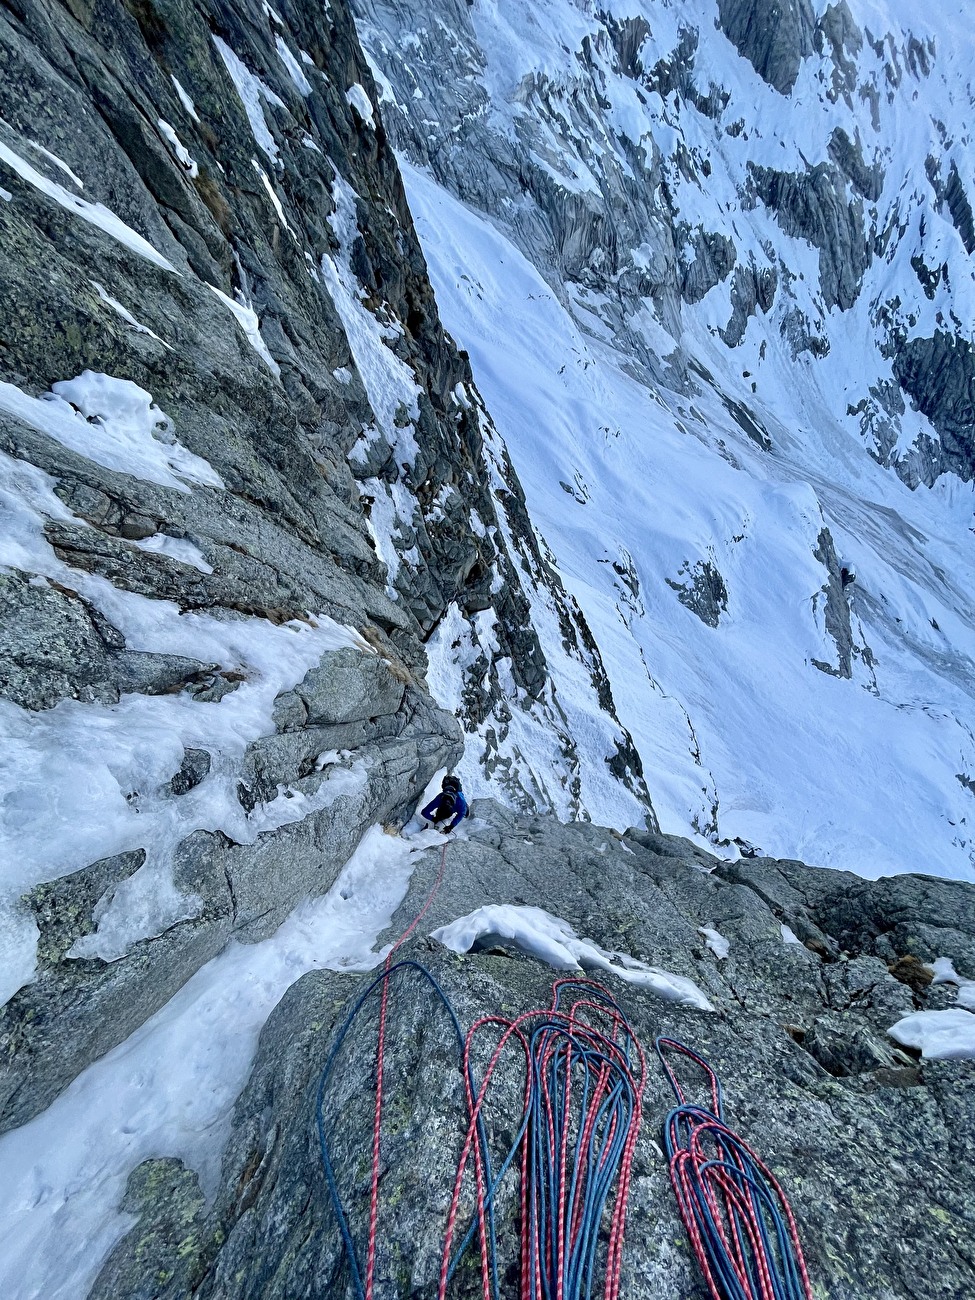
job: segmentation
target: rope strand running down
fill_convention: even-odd
[[[679,1209],[712,1300],[814,1300],[793,1213],[776,1178],[752,1149],[724,1123],[722,1089],[717,1075],[705,1059],[678,1041],[660,1036],[655,1043],[656,1051],[679,1105],[665,1118],[665,1147]],[[688,1103],[667,1054],[681,1055],[698,1065],[707,1077],[711,1095],[711,1108]]]
[[[457,1039],[459,1053],[463,1054],[464,1036],[460,1024],[446,994],[424,967],[413,961],[392,964],[393,956],[416,929],[431,907],[445,875],[447,842],[442,847],[437,874],[422,908],[386,954],[382,972],[357,1000],[337,1034],[330,1051],[320,1080],[316,1103],[316,1121],[324,1174],[342,1237],[356,1300],[373,1300],[377,1240],[383,1098],[383,1081],[389,986],[392,975],[406,971],[416,971],[427,981],[448,1013]],[[324,1099],[340,1050],[351,1027],[365,1003],[377,989],[381,990],[375,1076],[375,1097],[371,1156],[370,1202],[365,1279],[359,1265],[351,1232],[336,1181],[330,1155],[324,1115]]]
[[[373,1300],[380,1221],[379,1186],[384,1093],[384,1065],[392,980],[419,977],[449,1016],[466,1096],[468,1122],[457,1126],[463,1142],[448,1213],[438,1293],[445,1300],[450,1282],[476,1237],[479,1250],[483,1300],[500,1300],[501,1265],[496,1222],[498,1190],[516,1160],[520,1168],[520,1240],[518,1250],[521,1300],[591,1300],[601,1275],[603,1300],[618,1300],[626,1215],[633,1159],[640,1127],[645,1073],[645,1055],[619,1005],[604,987],[585,979],[556,980],[550,1005],[511,1019],[491,1015],[479,1019],[465,1036],[449,998],[432,974],[415,960],[391,960],[427,914],[444,878],[446,845],[425,905],[387,954],[382,971],[358,997],[335,1036],[320,1079],[316,1104],[316,1119],[323,1171],[345,1250],[352,1290],[358,1300]],[[372,1136],[368,1231],[364,1267],[360,1262],[333,1168],[324,1102],[344,1041],[367,1001],[377,993],[380,999]],[[485,1112],[511,1046],[525,1078],[515,1138],[494,1171]],[[464,1190],[472,1170],[474,1215],[457,1249],[453,1249]],[[482,1081],[476,1080],[473,1056],[486,1035],[496,1037]]]

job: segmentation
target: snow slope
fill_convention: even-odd
[[[495,456],[511,455],[535,526],[595,637],[622,726],[631,734],[663,829],[855,871],[866,876],[916,870],[971,880],[975,707],[971,474],[962,433],[952,443],[898,384],[911,345],[944,334],[962,356],[972,337],[975,287],[963,212],[973,181],[966,123],[971,104],[964,9],[952,4],[921,14],[900,2],[811,7],[815,31],[796,47],[792,93],[781,92],[724,34],[715,0],[618,0],[599,6],[566,0],[438,5],[419,23],[395,0],[360,0],[358,9],[445,325],[471,355],[475,378],[496,426]],[[559,635],[537,611],[544,649],[558,670]],[[449,692],[449,655],[434,655],[437,683]],[[855,585],[839,590],[840,566],[856,571]],[[593,814],[611,821],[623,811],[602,805]]]
[[[533,518],[556,555],[560,573],[595,631],[623,721],[637,740],[658,815],[668,833],[697,831],[750,841],[773,855],[799,857],[873,877],[906,869],[971,879],[972,850],[965,822],[972,796],[955,774],[974,771],[972,565],[968,544],[971,486],[912,491],[865,455],[853,456],[839,438],[784,442],[768,454],[743,435],[713,395],[691,404],[661,389],[654,395],[624,371],[625,357],[581,331],[535,269],[489,222],[465,208],[420,172],[404,164],[408,192],[447,327],[472,355],[475,375],[523,482]],[[857,658],[852,681],[818,671],[811,661],[836,659],[821,609],[824,569],[812,554],[825,524],[860,576],[854,601],[856,640],[874,653],[872,666]],[[714,558],[728,586],[728,609],[716,628],[706,627],[669,586],[685,563]]]

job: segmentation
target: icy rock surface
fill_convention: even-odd
[[[684,840],[520,817],[480,801],[466,837],[450,842],[446,879],[423,928],[448,924],[476,907],[543,907],[601,946],[685,975],[706,990],[718,1014],[688,1007],[600,971],[649,1048],[653,1035],[668,1034],[694,1045],[714,1063],[724,1083],[728,1117],[780,1177],[796,1213],[816,1294],[835,1300],[880,1296],[908,1300],[953,1300],[975,1286],[967,1242],[972,1228],[972,1143],[969,1121],[975,1086],[972,1061],[916,1062],[887,1036],[889,1025],[938,993],[917,996],[888,972],[887,955],[950,950],[958,973],[975,970],[972,886],[904,876],[896,888],[790,862],[757,859],[731,872]],[[136,1296],[152,1277],[159,1297],[352,1295],[320,1165],[313,1118],[318,1080],[336,1027],[363,985],[349,975],[314,972],[295,983],[267,1023],[253,1074],[238,1104],[216,1203],[207,1210],[191,1173],[173,1160],[151,1161],[132,1174],[126,1205],[140,1220],[110,1256],[92,1292],[93,1300]],[[462,1093],[452,1026],[419,984],[405,983],[392,991],[386,1058],[386,1102],[376,1286],[403,1298],[435,1291],[444,1218],[461,1137]],[[705,1294],[677,1215],[659,1145],[660,1127],[672,1099],[652,1059],[624,1253],[623,1290],[628,1297],[688,1300]],[[555,971],[498,932],[465,958],[421,938],[402,954],[422,961],[446,989],[464,1026],[499,1009],[507,1016],[547,1003]],[[360,1251],[367,1224],[376,1007],[361,1016],[346,1041],[325,1105],[334,1167]],[[491,1129],[502,1144],[521,1108],[521,1078],[512,1070],[492,1101]],[[435,850],[415,876],[390,933],[401,930],[423,901],[438,864]],[[501,1252],[515,1261],[517,1195],[512,1184],[498,1217]],[[480,1294],[475,1268],[457,1275],[456,1295]],[[730,946],[720,961],[704,938],[718,931]],[[878,934],[878,918],[887,909],[898,916],[897,929]],[[780,927],[787,921],[807,940],[784,945]]]

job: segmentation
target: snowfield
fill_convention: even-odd
[[[793,430],[775,423],[770,453],[748,439],[711,392],[688,402],[661,389],[653,393],[625,372],[626,357],[581,330],[539,274],[504,235],[402,159],[411,204],[446,327],[472,357],[475,377],[525,488],[532,517],[554,554],[563,581],[582,607],[603,654],[621,719],[635,738],[664,831],[746,840],[773,856],[794,857],[872,877],[904,871],[974,879],[969,819],[975,804],[957,775],[975,771],[975,608],[971,545],[972,485],[954,481],[912,491],[831,425],[798,402]],[[813,553],[824,526],[858,576],[851,599],[855,642],[872,653],[855,659],[852,681],[822,672],[812,661],[836,665],[837,650],[825,628],[822,588],[829,575]],[[729,605],[714,629],[676,599],[683,566],[711,560],[724,577]],[[594,820],[612,820],[612,809],[589,806]],[[711,364],[726,364],[716,347]]]

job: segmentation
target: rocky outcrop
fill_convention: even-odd
[[[835,644],[838,660],[835,666],[813,658],[812,663],[822,671],[845,678],[851,678],[854,647],[847,588],[850,576],[847,572],[844,583],[844,574],[836,554],[832,537],[828,529],[824,528],[820,533],[814,555],[827,570],[827,581],[821,592],[823,600],[823,620],[826,631]]]
[[[621,1003],[647,1049],[657,1034],[675,1035],[708,1056],[722,1077],[727,1116],[779,1177],[796,1213],[815,1293],[831,1300],[954,1300],[975,1285],[971,1250],[973,1066],[969,1061],[918,1061],[886,1037],[891,1023],[917,1006],[945,1005],[947,987],[894,977],[938,955],[951,955],[957,970],[975,976],[975,889],[915,875],[877,882],[762,858],[725,865],[674,837],[518,818],[483,802],[469,839],[450,844],[446,880],[423,927],[428,930],[480,905],[502,901],[546,907],[608,953],[624,953],[694,980],[714,1006],[710,1012],[669,1001],[604,971],[593,971]],[[341,1241],[324,1180],[314,1121],[318,1084],[335,1031],[364,985],[349,975],[314,972],[294,985],[268,1022],[249,1084],[238,1102],[219,1192],[208,1210],[192,1174],[173,1160],[153,1160],[131,1175],[126,1205],[140,1220],[109,1257],[91,1294],[94,1300],[155,1297],[303,1297],[351,1294]],[[446,1210],[464,1126],[456,1033],[426,983],[408,971],[392,987],[387,1035],[377,1291],[404,1298],[435,1291]],[[651,1052],[623,1257],[622,1293],[637,1299],[705,1295],[675,1205],[658,1139],[672,1099]],[[336,1179],[361,1262],[367,1225],[376,1011],[368,1007],[352,1026],[323,1102]],[[485,935],[480,949],[463,958],[421,938],[405,954],[423,963],[446,991],[464,1027],[497,1010],[508,1017],[547,1003],[554,972],[499,935]],[[504,1295],[517,1293],[517,1200],[513,1183],[499,1202],[498,1236]],[[521,1108],[521,1078],[512,1065],[492,1100],[492,1149],[503,1152]],[[435,863],[416,880],[393,926],[401,930],[427,894]],[[450,1294],[480,1295],[479,1270],[459,1270]],[[723,959],[710,947],[716,934],[730,943]]]
[[[820,290],[826,308],[836,305],[847,311],[856,301],[864,273],[870,263],[870,249],[866,238],[861,201],[847,202],[833,168],[823,163],[799,176],[749,164],[749,174],[757,195],[772,210],[786,233],[806,240],[819,251]]]
[[[675,591],[679,600],[708,626],[715,628],[719,625],[721,614],[726,611],[728,599],[727,589],[721,574],[712,561],[697,561],[693,566],[687,561],[678,572],[678,580],[666,579],[667,585]]]
[[[783,95],[789,95],[793,88],[803,59],[813,53],[816,16],[809,0],[719,0],[718,11],[722,30],[743,57],[749,60],[759,75]]]
[[[172,862],[172,882],[186,902],[182,917],[118,953],[107,952],[98,937],[101,919],[122,901],[122,887],[147,860],[144,849],[121,854],[35,888],[23,901],[39,932],[35,977],[0,1008],[0,1130],[16,1126],[41,1111],[79,1071],[125,1038],[174,995],[184,982],[233,937],[252,943],[269,936],[302,899],[328,891],[368,825],[405,820],[437,766],[454,762],[460,753],[460,729],[414,685],[405,685],[379,656],[341,650],[328,656],[300,682],[293,696],[308,713],[299,724],[291,698],[278,697],[278,724],[294,728],[252,741],[240,763],[237,798],[256,819],[272,804],[304,804],[308,813],[240,844],[222,832],[194,831],[178,844]],[[186,794],[205,778],[211,756],[190,749],[170,784],[170,798]]]
[[[968,481],[975,473],[975,345],[946,331],[938,331],[933,337],[902,340],[893,359],[894,374],[917,409],[927,416],[939,436],[939,443],[926,449],[929,454],[926,458],[918,458],[923,482],[933,483],[940,473],[949,469]]]

